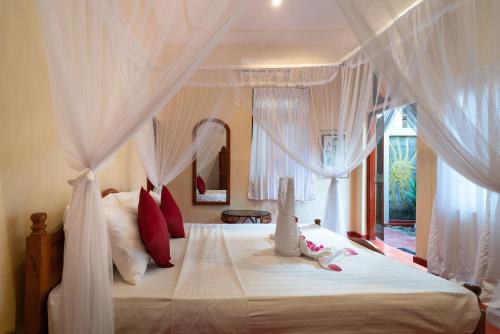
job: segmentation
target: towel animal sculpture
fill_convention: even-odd
[[[295,203],[294,182],[293,178],[280,178],[279,182],[278,197],[278,213],[275,234],[270,236],[275,242],[275,248],[277,252],[285,256],[297,257],[303,255],[317,260],[322,268],[337,271],[342,271],[341,267],[337,264],[346,256],[358,255],[352,248],[343,248],[325,247],[322,245],[317,245],[311,241],[307,240],[301,233],[296,221],[295,212]]]

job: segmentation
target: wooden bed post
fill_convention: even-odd
[[[152,191],[154,190],[154,186],[149,179],[148,177],[147,179],[147,186],[146,191]]]
[[[26,240],[26,246],[25,279],[25,320],[26,318],[25,329],[25,333],[45,333],[47,328],[47,307],[46,303],[48,294],[50,289],[47,281],[49,268],[47,261],[48,257],[47,251],[49,242],[45,222],[47,218],[47,214],[42,212],[31,214],[32,227],[31,225],[32,233]],[[33,257],[32,254],[40,254],[39,257]]]
[[[48,333],[48,324],[47,301],[50,290],[61,282],[63,265],[64,233],[62,228],[51,234],[47,233],[45,223],[48,215],[42,211],[31,215],[32,227],[31,225],[32,233],[26,240],[25,282],[25,333],[29,334],[34,333]]]
[[[32,232],[26,239],[25,282],[25,333],[29,334],[48,333],[48,317],[47,302],[50,291],[62,281],[62,277],[64,257],[64,233],[62,225],[51,234],[46,231],[46,227],[47,214],[43,212],[38,212],[31,215],[32,227],[31,225]],[[118,193],[117,189],[109,188],[101,192],[102,197],[112,193]]]

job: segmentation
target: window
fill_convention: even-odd
[[[278,196],[278,181],[280,177],[294,177],[295,183],[296,200],[314,200],[314,195],[312,183],[312,173],[297,163],[291,156],[295,155],[306,161],[309,156],[308,132],[310,101],[308,89],[294,88],[254,88],[253,111],[254,118],[251,150],[248,198],[258,200],[276,200]]]

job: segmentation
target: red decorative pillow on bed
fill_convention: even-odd
[[[138,207],[138,222],[140,235],[143,243],[147,251],[159,267],[166,268],[174,266],[170,261],[170,247],[168,226],[163,215],[155,201],[147,191],[141,188]]]
[[[177,238],[184,238],[185,234],[182,215],[180,210],[173,197],[167,188],[168,187],[163,186],[161,196],[161,203],[160,208],[166,221],[168,228],[168,230],[172,237]]]
[[[198,190],[200,194],[204,194],[206,192],[206,188],[205,183],[201,176],[197,176],[196,181],[196,185]]]

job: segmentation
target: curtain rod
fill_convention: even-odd
[[[234,69],[238,70],[245,69],[277,69],[298,68],[302,68],[325,67],[333,67],[341,65],[341,63],[336,62],[334,63],[310,64],[252,64],[230,65],[215,65],[201,66],[200,69],[214,70],[217,69]]]

